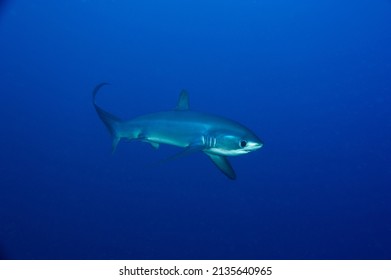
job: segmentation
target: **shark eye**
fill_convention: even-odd
[[[240,147],[242,148],[246,147],[247,143],[247,141],[243,140],[241,140],[240,143]]]

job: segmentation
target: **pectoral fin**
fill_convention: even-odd
[[[207,153],[205,153],[220,170],[229,178],[233,180],[237,179],[236,178],[236,176],[235,172],[227,158],[223,156]]]

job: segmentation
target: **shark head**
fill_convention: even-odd
[[[215,139],[213,144],[208,151],[215,154],[225,156],[236,156],[246,154],[254,151],[260,149],[263,145],[262,141],[251,131],[244,127],[239,127],[241,128],[229,131],[222,131],[215,134],[213,138]]]

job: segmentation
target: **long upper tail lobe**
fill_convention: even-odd
[[[114,152],[121,138],[120,129],[120,128],[123,123],[123,121],[119,118],[112,114],[104,110],[96,104],[95,100],[96,98],[97,93],[103,86],[108,85],[110,84],[104,82],[99,84],[94,88],[94,89],[92,93],[93,99],[93,104],[98,115],[109,131],[111,135],[113,140],[112,147],[112,152]]]

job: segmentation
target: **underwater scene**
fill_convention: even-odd
[[[367,0],[106,0],[2,0],[0,6],[0,258],[17,260],[150,259],[251,259],[300,260],[391,259],[391,0]]]

